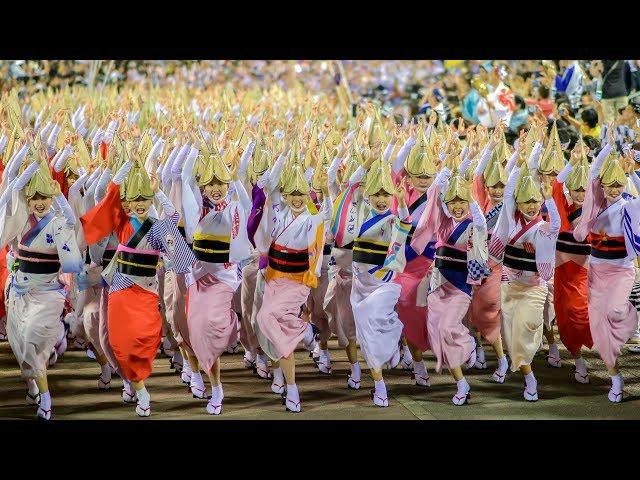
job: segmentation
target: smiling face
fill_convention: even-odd
[[[534,219],[540,212],[542,204],[540,201],[531,200],[527,202],[521,202],[517,203],[517,207],[527,221]]]
[[[451,201],[446,204],[450,214],[452,215],[455,220],[460,220],[464,218],[468,215],[469,211],[469,202],[456,197]]]
[[[577,190],[570,190],[570,195],[573,202],[576,206],[581,207],[583,204],[585,196],[585,190],[581,188]]]
[[[433,182],[434,177],[424,176],[419,176],[415,177],[410,175],[409,182],[411,186],[421,193],[426,192]]]
[[[36,193],[35,195],[28,200],[28,205],[30,213],[33,213],[36,217],[41,218],[47,215],[51,208],[53,200],[52,197],[47,197]]]
[[[220,182],[215,177],[211,182],[204,187],[204,192],[207,198],[215,205],[220,204],[225,198],[227,194],[228,190],[228,184]]]
[[[504,185],[501,183],[499,183],[494,186],[488,187],[488,192],[491,199],[493,203],[500,203],[503,201]]]
[[[147,218],[152,202],[152,200],[147,200],[142,197],[137,198],[129,202],[130,215],[134,215],[139,218],[137,219],[144,220]]]
[[[392,195],[383,190],[379,190],[376,194],[369,195],[369,201],[370,205],[378,214],[386,212],[391,206]]]
[[[615,183],[609,186],[603,186],[605,197],[610,203],[613,203],[619,199],[625,188],[625,186]]]
[[[308,195],[298,191],[295,191],[289,194],[284,194],[284,199],[287,204],[291,209],[294,214],[298,214],[302,212],[306,209],[306,202],[309,197]]]

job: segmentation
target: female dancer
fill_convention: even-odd
[[[151,415],[150,396],[143,381],[151,374],[153,360],[161,340],[162,320],[158,307],[159,302],[157,270],[160,253],[164,253],[172,262],[176,273],[186,273],[196,259],[176,227],[178,214],[163,193],[159,190],[157,179],[151,184],[147,173],[138,159],[135,164],[128,159],[116,173],[105,197],[81,218],[87,244],[92,245],[113,232],[117,234],[119,242],[117,252],[102,275],[110,285],[108,301],[108,329],[109,341],[123,376],[132,382],[137,397],[136,414],[145,417]],[[149,210],[155,196],[162,204],[168,219],[158,220],[150,216]],[[126,178],[124,193],[131,216],[125,212],[120,197],[120,187]],[[175,240],[170,247],[166,240],[171,237]]]

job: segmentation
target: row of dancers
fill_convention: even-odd
[[[580,140],[570,152],[561,144],[556,127],[535,123],[510,147],[500,126],[493,130],[445,125],[435,116],[401,127],[370,104],[350,118],[331,97],[293,96],[275,88],[268,91],[213,89],[189,100],[169,92],[142,92],[137,103],[131,91],[107,102],[83,90],[49,92],[23,106],[14,94],[5,97],[7,117],[0,143],[3,169],[0,202],[0,245],[7,260],[3,278],[7,337],[28,387],[26,402],[37,406],[37,418],[51,419],[52,405],[46,366],[65,339],[65,324],[86,340],[101,369],[98,388],[109,389],[114,371],[123,381],[122,397],[142,418],[151,415],[151,396],[145,385],[163,335],[163,323],[177,346],[172,363],[197,399],[207,399],[206,413],[222,414],[224,396],[219,357],[241,340],[245,364],[271,382],[271,391],[280,396],[287,411],[301,412],[294,352],[299,346],[311,351],[320,373],[332,374],[328,340],[335,334],[351,365],[345,387],[360,390],[363,379],[357,347],[373,378],[372,403],[383,408],[390,404],[382,371],[403,361],[419,387],[430,387],[423,354],[430,350],[436,358],[435,371],[449,370],[455,384],[454,405],[469,403],[471,388],[464,373],[468,367],[487,368],[481,338],[491,345],[498,359],[492,380],[502,384],[509,370],[523,373],[525,401],[538,401],[538,389],[531,363],[545,336],[549,344],[548,364],[559,368],[560,357],[552,326],[556,321],[560,339],[575,359],[575,381],[588,384],[589,374],[580,350],[595,347],[611,378],[609,401],[622,402],[624,381],[617,365],[622,347],[637,328],[637,313],[629,299],[636,275],[635,259],[640,251],[638,194],[640,187],[632,150],[617,151],[611,134],[598,151],[590,151]],[[208,377],[212,390],[207,391],[202,374]]]

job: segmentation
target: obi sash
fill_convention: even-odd
[[[391,214],[390,210],[382,214],[377,214],[372,217],[363,224],[360,229],[359,236],[353,241],[353,262],[375,265],[382,267],[384,265],[389,247],[389,242],[384,242],[378,241],[365,237],[364,234],[376,225],[384,221]]]
[[[569,231],[559,233],[556,244],[556,250],[561,252],[578,255],[589,255],[591,250],[591,245],[587,242],[579,242],[573,237],[573,233]]]
[[[17,258],[17,267],[20,272],[35,274],[52,274],[57,273],[60,269],[60,264],[58,254],[48,254],[24,250],[19,248]]]
[[[535,246],[530,247],[529,250],[515,246],[515,243],[528,231],[543,220],[541,215],[538,215],[537,217],[527,224],[522,227],[505,247],[503,264],[508,267],[515,270],[520,270],[533,272],[537,272],[537,266],[535,258]],[[524,219],[520,213],[519,220],[524,223]]]
[[[229,263],[230,247],[230,236],[219,236],[195,232],[194,237],[193,248],[193,253],[198,260],[210,263]]]
[[[471,219],[466,219],[459,224],[450,235],[445,244],[436,249],[434,262],[436,267],[445,279],[457,288],[471,296],[472,287],[467,282],[468,271],[467,262],[467,253],[459,250],[453,247],[457,242],[461,235],[464,233],[471,222]]]
[[[118,271],[123,274],[146,277],[153,277],[156,273],[158,265],[159,255],[125,251],[120,249],[116,259]],[[126,247],[130,249],[136,249],[139,244],[153,226],[155,220],[151,218],[147,218],[140,226],[127,243]]]
[[[597,234],[593,232],[589,234],[588,239],[591,244],[591,248],[590,253],[592,257],[611,260],[618,259],[623,259],[627,257],[627,251],[624,237],[609,237],[606,235]]]
[[[310,268],[309,263],[309,254],[307,249],[301,250],[293,249],[279,245],[274,242],[271,244],[268,255],[268,264],[270,268],[283,273],[304,273]]]

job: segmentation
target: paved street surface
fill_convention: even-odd
[[[222,375],[225,395],[223,415],[216,417],[205,414],[205,401],[194,399],[170,368],[168,358],[159,354],[154,365],[154,371],[147,384],[152,397],[152,419],[210,419],[214,420],[233,419],[363,419],[424,420],[463,419],[640,419],[640,354],[624,353],[620,361],[625,380],[625,400],[620,404],[612,404],[606,399],[609,383],[604,365],[593,353],[586,353],[585,357],[591,374],[591,384],[579,385],[573,379],[573,363],[567,351],[561,348],[563,367],[559,369],[546,367],[546,350],[540,352],[534,363],[534,370],[538,379],[540,401],[528,404],[522,397],[523,379],[520,373],[509,373],[504,385],[495,384],[490,378],[496,364],[491,346],[485,347],[489,369],[481,372],[471,369],[467,374],[472,390],[471,404],[460,407],[453,406],[450,399],[455,392],[454,382],[448,374],[437,375],[433,371],[433,357],[428,357],[427,365],[431,374],[431,388],[425,389],[414,385],[407,372],[398,369],[385,372],[390,399],[390,408],[374,407],[368,394],[374,383],[369,375],[363,374],[362,389],[358,392],[346,389],[346,379],[349,371],[346,355],[332,342],[331,347],[333,375],[319,375],[306,351],[297,351],[298,369],[298,383],[301,394],[303,411],[299,414],[287,413],[278,397],[270,391],[270,381],[260,379],[242,365],[242,353],[223,356]],[[53,397],[53,419],[127,419],[145,421],[135,415],[133,406],[123,404],[120,395],[121,382],[117,376],[112,380],[112,390],[105,392],[97,390],[98,367],[83,351],[69,350],[50,371],[49,382]],[[0,344],[0,419],[33,419],[36,408],[25,406],[25,384],[18,378],[19,372],[8,343]]]

